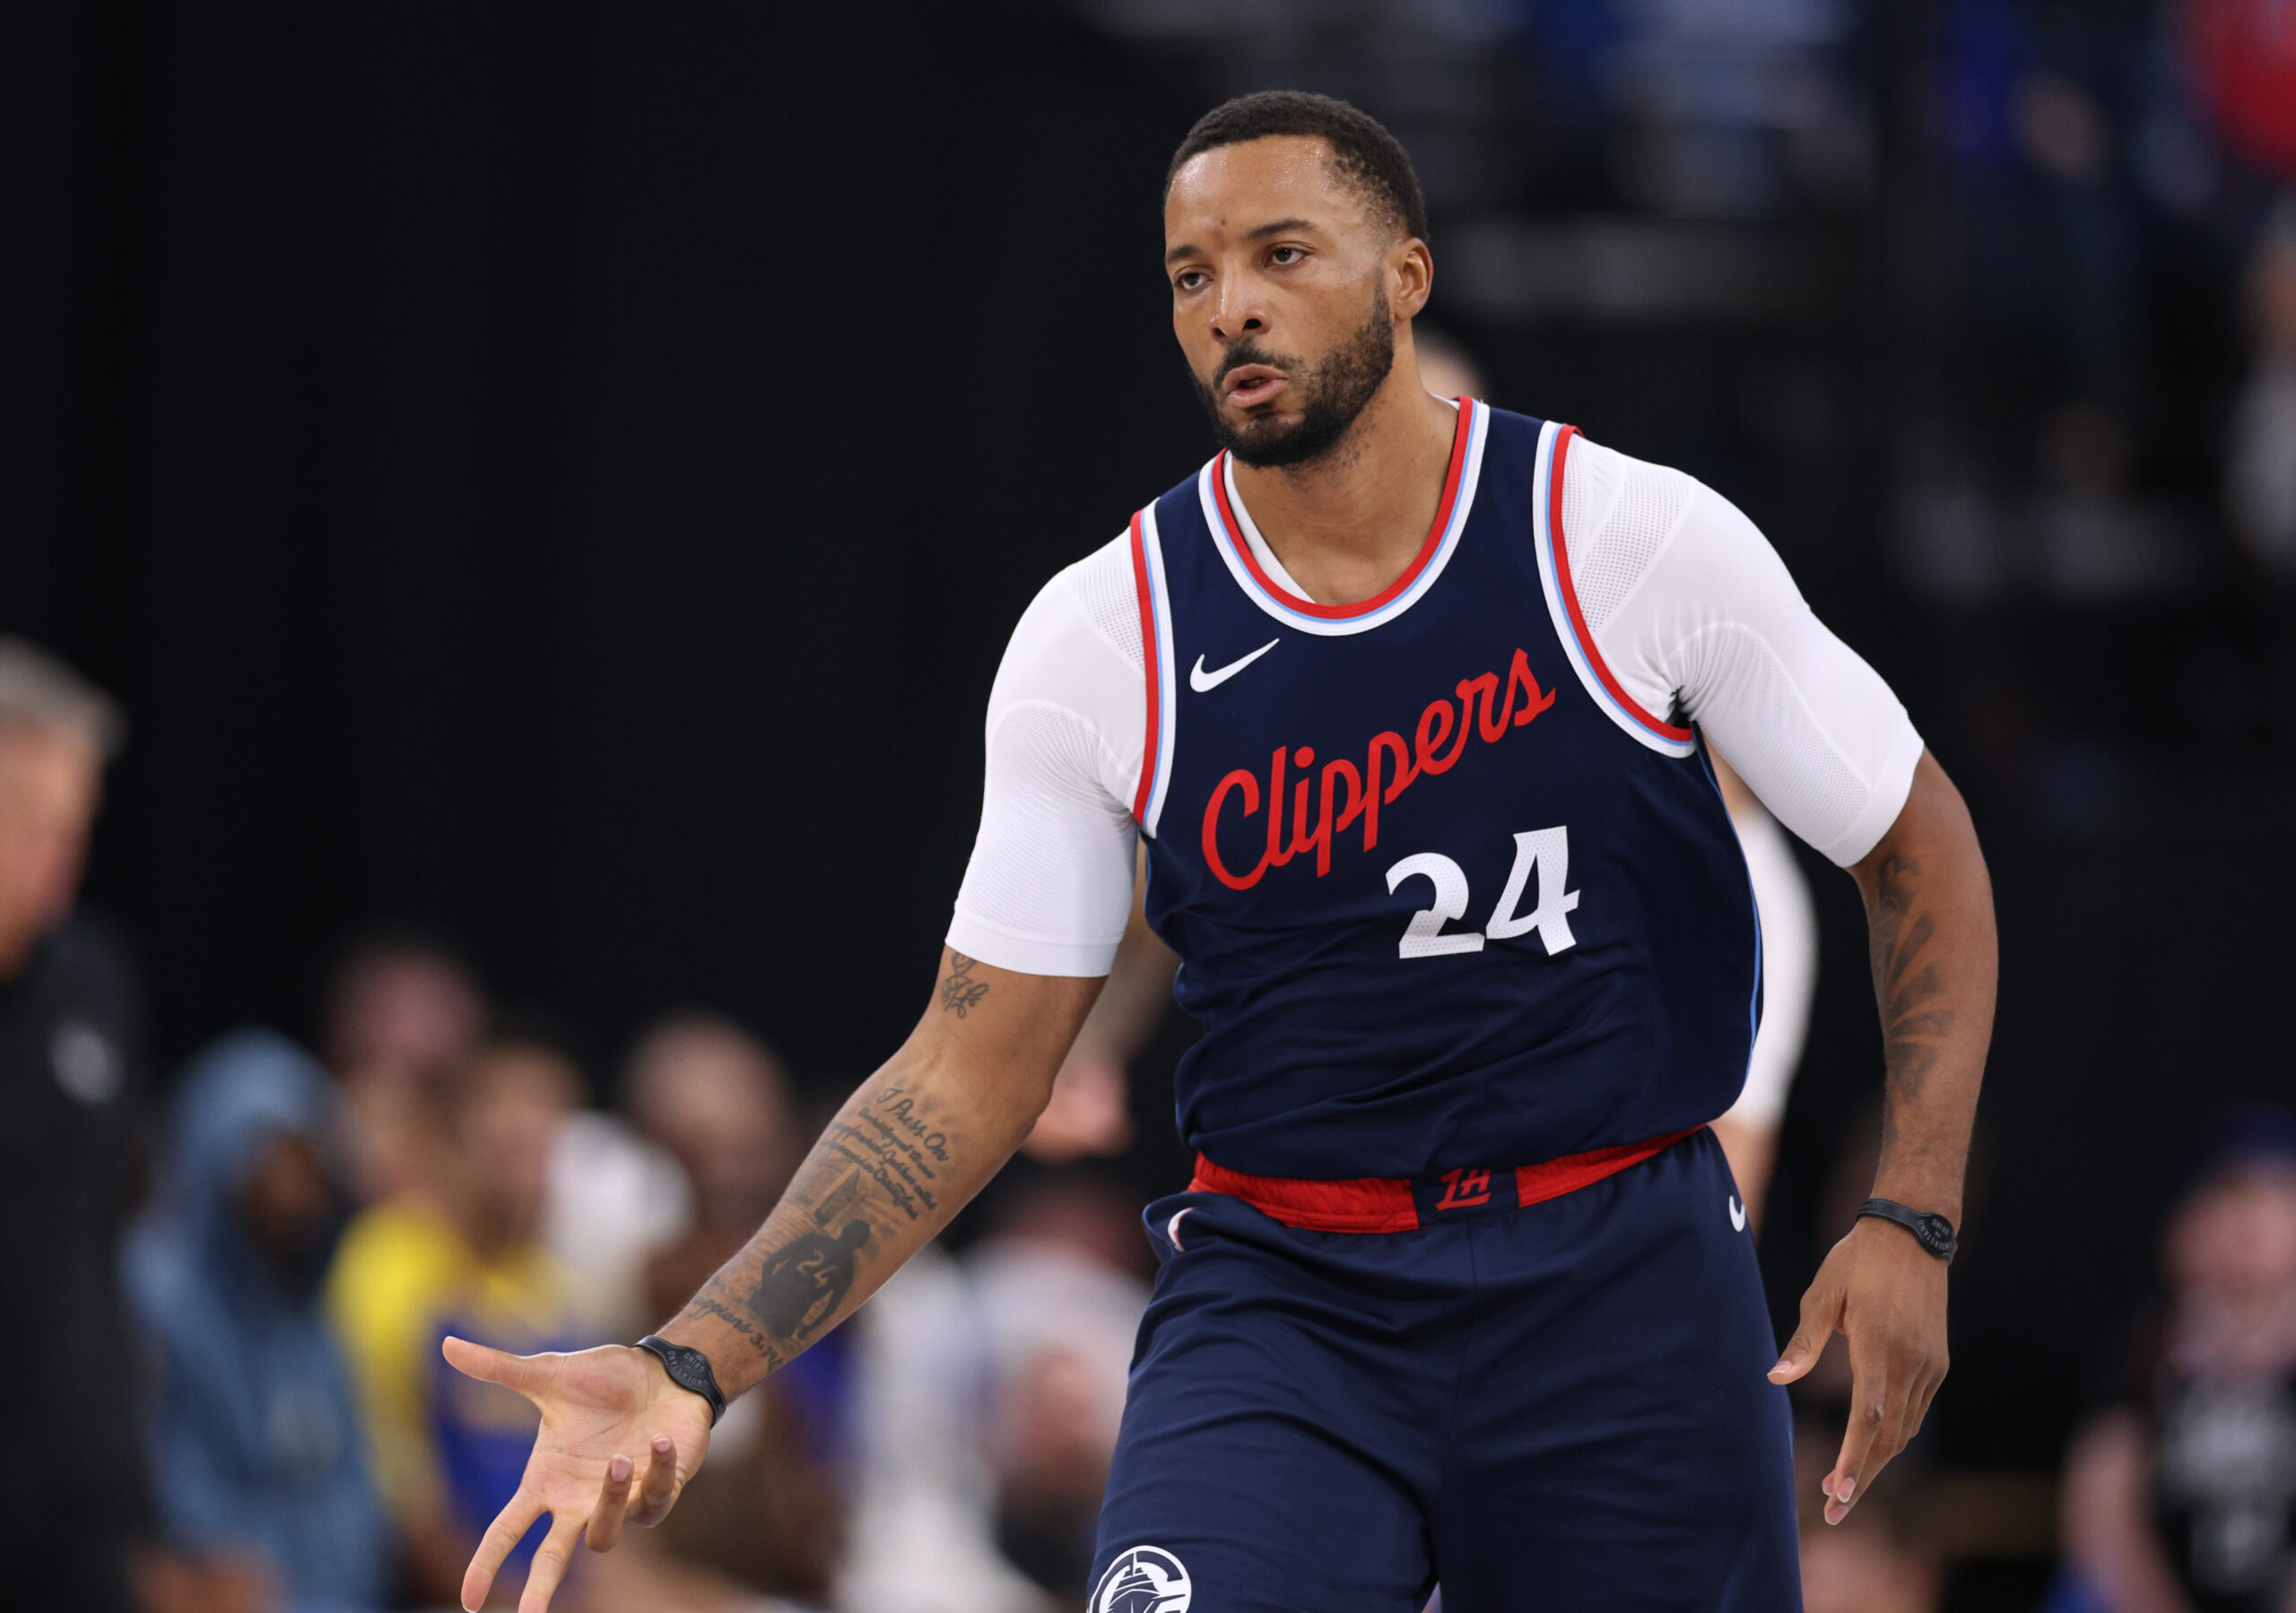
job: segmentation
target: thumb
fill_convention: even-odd
[[[1776,1384],[1789,1384],[1803,1377],[1815,1363],[1822,1349],[1822,1340],[1813,1338],[1806,1328],[1797,1328],[1778,1361],[1767,1374],[1768,1380]]]
[[[520,1357],[448,1334],[441,1340],[441,1352],[447,1361],[464,1375],[505,1386],[531,1399],[542,1392],[548,1385],[549,1369],[544,1358],[537,1357]]]
[[[1797,1326],[1777,1362],[1766,1375],[1771,1383],[1783,1385],[1796,1382],[1807,1374],[1816,1363],[1834,1329],[1835,1306],[1823,1303],[1814,1289],[1805,1299]]]

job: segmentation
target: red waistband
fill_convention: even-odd
[[[1227,1169],[1200,1154],[1189,1191],[1222,1192],[1240,1198],[1282,1224],[1309,1230],[1372,1234],[1418,1229],[1428,1223],[1420,1212],[1412,1181],[1396,1179],[1317,1180],[1261,1177]],[[1704,1127],[1695,1127],[1641,1141],[1587,1151],[1514,1169],[1517,1206],[1526,1206],[1562,1196],[1646,1160]]]

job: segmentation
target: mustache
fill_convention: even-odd
[[[1302,369],[1296,356],[1274,355],[1253,343],[1248,342],[1229,349],[1211,385],[1216,394],[1235,370],[1252,365],[1261,365],[1283,370],[1290,375],[1297,376]]]

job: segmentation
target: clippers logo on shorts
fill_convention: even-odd
[[[1135,516],[1131,540],[1145,656],[1146,741],[1133,811],[1148,839],[1147,920],[1183,960],[1174,994],[1204,1033],[1181,1062],[1176,1092],[1184,1140],[1218,1166],[1255,1175],[1316,1180],[1379,1178],[1431,1184],[1421,1213],[1483,1214],[1507,1189],[1491,1166],[1525,1165],[1683,1132],[1725,1112],[1742,1087],[1758,1002],[1757,935],[1746,865],[1695,733],[1635,707],[1599,656],[1561,533],[1570,430],[1463,401],[1446,482],[1419,555],[1381,595],[1355,605],[1321,604],[1297,595],[1264,565],[1225,455]]]
[[[1105,1573],[1090,1605],[1090,1613],[1187,1613],[1192,1600],[1192,1583],[1185,1567],[1172,1553],[1151,1546],[1137,1546],[1119,1555]]]

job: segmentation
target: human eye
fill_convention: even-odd
[[[1271,264],[1277,267],[1291,266],[1303,261],[1306,256],[1305,249],[1295,245],[1280,245],[1271,249],[1268,259]]]
[[[1194,291],[1208,282],[1208,276],[1201,269],[1191,268],[1181,271],[1173,277],[1174,289],[1182,291]]]

